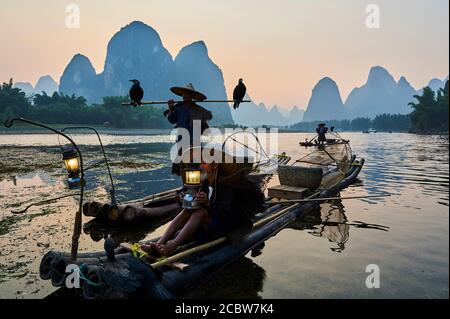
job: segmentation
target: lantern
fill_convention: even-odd
[[[184,169],[184,181],[185,181],[184,185],[186,189],[186,193],[183,198],[182,207],[186,209],[197,209],[202,207],[200,203],[195,200],[195,195],[200,191],[202,184],[202,173],[200,169]]]
[[[199,186],[201,182],[201,171],[199,170],[186,170],[185,173],[185,177],[186,185],[194,185]]]
[[[73,188],[77,187],[81,185],[81,179],[79,175],[80,169],[80,165],[77,152],[76,151],[73,146],[65,146],[63,149],[63,160],[69,177],[67,181],[69,186],[69,188]]]

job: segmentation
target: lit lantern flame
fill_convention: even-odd
[[[75,175],[78,173],[80,166],[78,157],[77,153],[74,149],[73,147],[67,146],[63,149],[63,160],[66,168],[70,176]]]
[[[74,172],[78,171],[79,167],[79,162],[77,157],[73,158],[65,159],[64,162],[67,170],[73,172]]]
[[[185,170],[186,184],[189,185],[199,185],[201,182],[201,171],[199,170],[187,170],[186,172]]]

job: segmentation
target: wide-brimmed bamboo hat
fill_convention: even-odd
[[[194,100],[201,101],[207,99],[206,95],[196,90],[192,84],[191,82],[184,87],[171,87],[170,90],[175,94],[179,96],[183,96],[183,94],[187,92],[192,94],[193,101]]]

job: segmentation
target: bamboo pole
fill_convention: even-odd
[[[199,103],[235,103],[233,102],[247,103],[252,102],[249,100],[236,101],[234,100],[207,100],[199,101],[195,100],[192,102]],[[146,102],[141,102],[141,105],[149,105],[166,104],[169,102],[167,101],[148,101]],[[129,106],[134,105],[133,103],[122,103],[123,106]],[[174,101],[175,104],[184,102],[185,101],[177,100],[179,101]]]
[[[274,204],[284,203],[292,203],[294,204],[282,209],[276,213],[253,224],[253,228],[256,228],[266,224],[271,221],[281,216],[288,211],[299,206],[303,202],[307,202],[322,201],[338,199],[350,199],[373,198],[386,197],[391,196],[391,194],[379,195],[357,196],[341,197],[315,198],[321,192],[317,192],[302,200],[297,200],[278,202],[274,202]],[[182,258],[198,252],[202,251],[220,244],[226,241],[228,237],[222,237],[215,240],[192,248],[179,253],[157,262],[150,265],[155,268],[177,261]]]
[[[359,196],[339,197],[318,198],[306,199],[292,200],[272,201],[266,203],[273,204],[281,204],[298,203],[307,202],[322,201],[335,200],[352,199],[356,199],[377,198],[388,197],[392,195],[390,194],[382,194],[378,195],[373,195]]]
[[[182,187],[178,187],[180,188],[177,188],[154,194],[138,199],[127,201],[123,203],[124,205],[129,204],[142,202],[149,201],[156,199],[158,199],[164,196],[172,195],[176,194],[176,192],[182,189]]]
[[[151,267],[154,268],[160,267],[176,261],[182,258],[198,252],[202,251],[220,244],[226,241],[228,237],[224,236],[213,241],[197,246],[174,255],[168,257],[160,261],[151,264]],[[253,228],[255,228],[265,224],[274,219],[282,215],[287,211],[300,205],[301,204],[297,203],[282,209],[277,213],[257,222],[253,224]],[[311,198],[316,196],[320,194],[320,192],[316,192],[307,198]]]
[[[160,261],[151,264],[151,268],[155,268],[166,265],[173,262],[177,261],[182,258],[197,252],[199,252],[215,246],[226,241],[227,237],[222,237],[213,241],[197,246],[179,253],[168,257]]]

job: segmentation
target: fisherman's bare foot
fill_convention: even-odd
[[[162,255],[168,257],[174,254],[176,250],[177,246],[172,242],[174,241],[170,241],[163,245],[161,246],[160,250]]]
[[[160,245],[159,244],[155,242],[150,242],[152,243],[146,244],[141,245],[141,248],[143,251],[148,253],[159,252]]]

